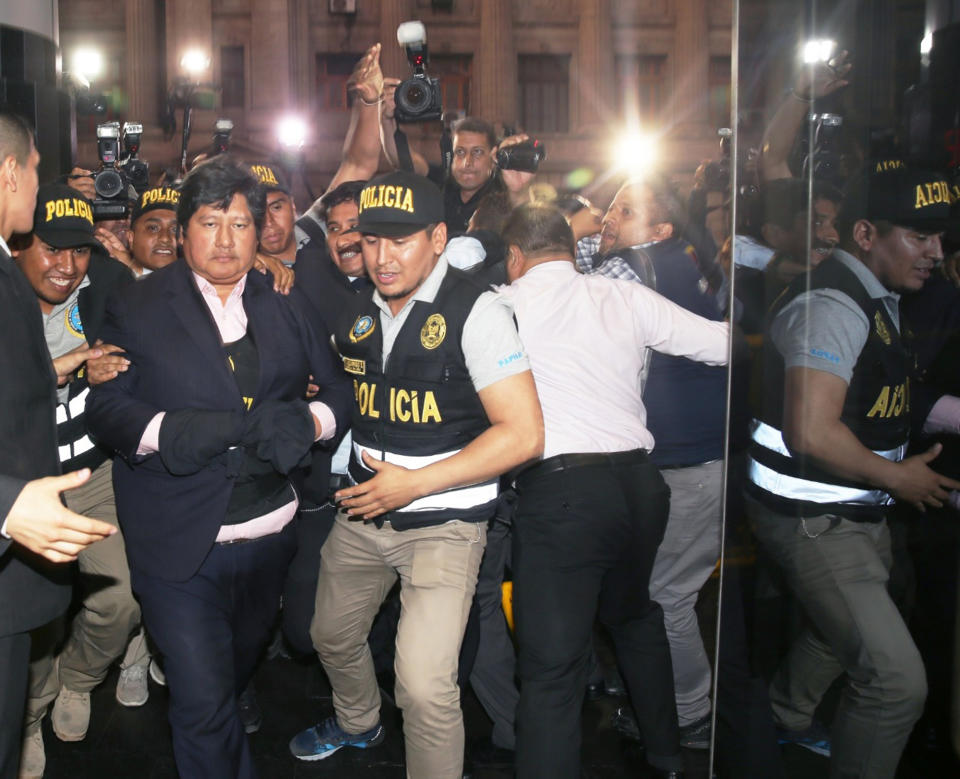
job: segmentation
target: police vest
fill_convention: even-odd
[[[359,484],[375,475],[362,464],[361,453],[409,468],[420,468],[457,453],[491,425],[471,381],[460,345],[464,322],[484,288],[457,269],[448,270],[433,302],[416,301],[399,331],[384,368],[382,359],[383,343],[379,309],[371,299],[360,299],[349,308],[337,329],[336,344],[346,371],[352,377],[355,400],[352,417],[353,449],[349,473]],[[497,497],[497,481],[453,489],[420,499],[383,517],[396,529],[428,526],[452,520],[481,521],[489,518]]]
[[[811,273],[809,289],[836,289],[848,295],[862,310],[870,325],[870,331],[853,371],[840,419],[863,445],[888,460],[898,461],[903,458],[909,434],[910,353],[881,300],[870,297],[855,274],[836,258],[828,258]],[[840,478],[808,461],[805,456],[794,456],[783,443],[782,426],[785,369],[782,356],[768,337],[764,343],[765,407],[760,416],[752,421],[748,463],[751,495],[775,511],[796,516],[813,516],[830,513],[857,520],[875,521],[881,519],[894,498],[874,486]],[[808,288],[805,277],[800,277],[775,301],[768,316],[768,325],[788,303]]]
[[[56,414],[59,459],[64,473],[84,468],[94,470],[109,458],[109,453],[91,440],[87,431],[84,414],[87,397],[89,393],[89,386],[85,378],[80,377],[68,385],[68,398],[66,403],[57,403]]]

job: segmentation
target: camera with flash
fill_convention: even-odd
[[[442,95],[438,79],[426,76],[425,67],[429,59],[424,25],[419,21],[410,21],[400,24],[397,30],[398,43],[406,50],[408,60],[414,68],[414,75],[400,84],[395,91],[395,118],[398,123],[409,123],[441,120],[442,114]]]

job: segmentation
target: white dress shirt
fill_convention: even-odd
[[[641,374],[646,347],[713,365],[723,365],[727,363],[729,324],[710,321],[689,312],[646,287],[632,282],[578,273],[570,260],[557,260],[536,265],[509,286],[497,288],[513,304],[521,338],[530,361],[544,415],[545,431],[544,459],[562,453],[607,453],[639,449],[652,450],[655,442],[646,425],[646,411],[642,402]]]

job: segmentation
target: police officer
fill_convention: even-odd
[[[893,777],[904,745],[923,708],[926,691],[924,668],[908,629],[887,591],[892,548],[885,514],[894,500],[937,507],[958,484],[929,468],[940,447],[903,459],[909,431],[911,364],[899,316],[900,293],[920,290],[941,255],[940,234],[950,209],[946,183],[934,175],[903,169],[872,174],[852,187],[841,213],[841,246],[807,277],[798,278],[774,304],[764,349],[767,406],[753,422],[749,464],[748,507],[759,541],[782,570],[812,623],[795,643],[771,684],[771,702],[784,739],[831,750],[831,777]],[[829,744],[813,727],[813,713],[826,689],[844,672],[848,675]]]
[[[464,732],[456,679],[458,654],[485,543],[486,525],[497,501],[497,475],[539,454],[543,445],[542,419],[530,369],[509,310],[499,297],[448,266],[443,254],[446,238],[441,192],[430,181],[409,172],[395,172],[375,179],[361,192],[358,223],[365,265],[377,291],[359,300],[334,334],[337,347],[354,384],[352,486],[337,493],[341,509],[323,550],[311,636],[332,685],[335,715],[295,736],[290,749],[301,760],[323,759],[344,746],[367,747],[382,742],[379,693],[366,638],[382,600],[399,576],[402,608],[396,647],[396,702],[403,711],[408,776],[429,779],[461,778]]]
[[[61,183],[40,187],[32,231],[11,241],[15,261],[34,291],[42,314],[46,344],[58,373],[64,373],[63,385],[59,388],[56,415],[60,462],[64,472],[90,468],[91,479],[67,495],[67,505],[73,510],[117,526],[116,508],[112,486],[110,452],[96,446],[87,433],[83,408],[90,384],[108,380],[126,368],[118,347],[97,342],[108,296],[133,281],[128,268],[108,257],[103,246],[95,239],[92,206],[79,192]],[[84,598],[63,647],[54,651],[62,636],[62,625],[56,623],[33,634],[33,658],[20,769],[22,777],[43,776],[44,752],[40,723],[52,701],[51,723],[54,732],[63,742],[84,740],[90,718],[90,691],[104,679],[113,661],[121,655],[132,631],[139,625],[140,610],[132,594],[122,535],[117,534],[80,552],[78,559]]]

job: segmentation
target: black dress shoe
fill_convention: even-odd
[[[253,682],[251,681],[238,699],[239,712],[241,721],[247,734],[252,734],[258,731],[262,724],[262,714],[258,702]]]

